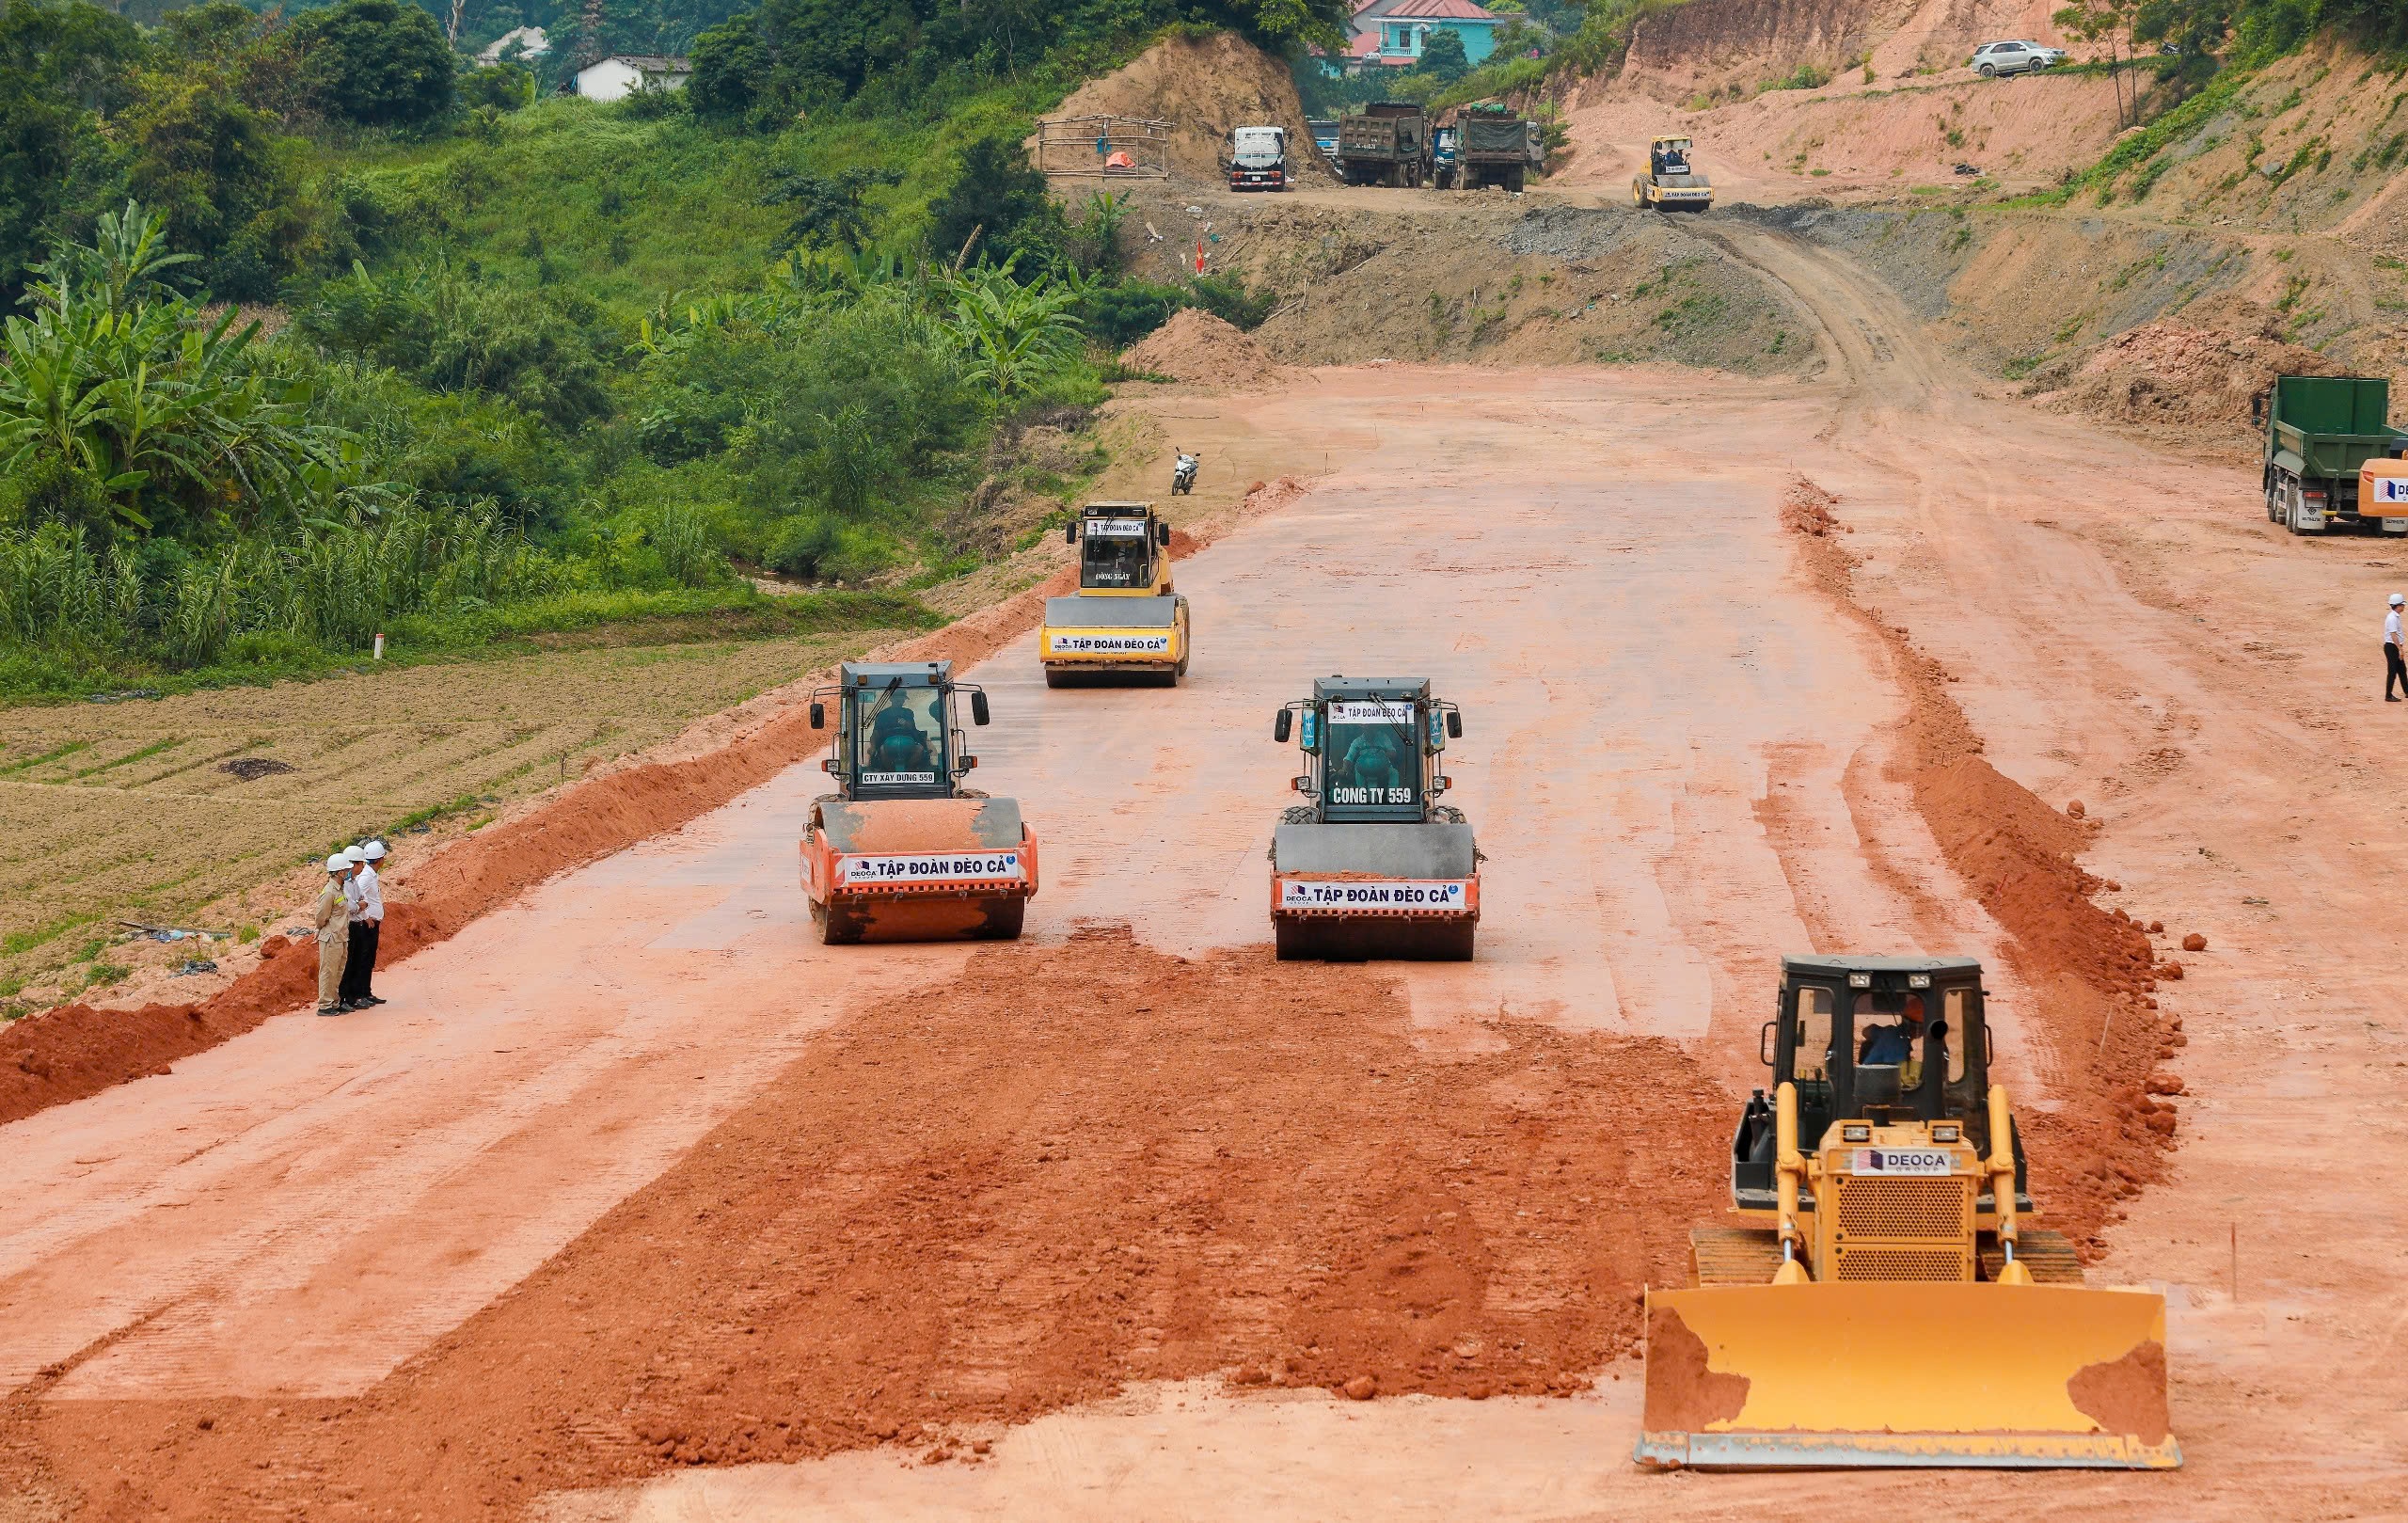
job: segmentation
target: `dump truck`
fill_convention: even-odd
[[[1379,102],[1368,104],[1362,112],[1341,119],[1337,156],[1341,178],[1350,185],[1419,186],[1426,173],[1428,158],[1428,119],[1422,106],[1411,103]]]
[[[2286,525],[2294,534],[2322,533],[2336,526],[2408,534],[2408,502],[2397,499],[2398,488],[2376,485],[2362,494],[2361,477],[2370,484],[2393,479],[2383,466],[2365,471],[2367,465],[2408,455],[2408,435],[2387,423],[2388,382],[2379,377],[2281,375],[2253,399],[2253,420],[2261,427],[2264,509],[2270,521]]]
[[[1648,169],[1632,180],[1633,206],[1662,211],[1705,211],[1712,205],[1713,194],[1709,179],[1695,167],[1691,141],[1685,136],[1657,136],[1650,144]]]
[[[1500,104],[1483,103],[1465,107],[1456,119],[1457,185],[1462,189],[1475,190],[1494,185],[1512,192],[1523,191],[1528,175],[1543,161],[1543,135],[1538,123],[1526,120],[1516,110]]]
[[[1991,1084],[1980,963],[1963,958],[1785,956],[1773,1017],[1762,1029],[1760,1055],[1771,1070],[1772,1099],[1760,1088],[1744,1103],[1729,1153],[1733,1224],[1694,1228],[1688,1289],[1647,1291],[1640,1464],[1665,1467],[1737,1468],[1891,1467],[2172,1468],[2182,1461],[2166,1412],[2164,1299],[2147,1289],[2088,1287],[2069,1242],[2034,1225],[2026,1160],[2004,1087]]]
[[[1170,527],[1147,501],[1110,500],[1088,503],[1066,527],[1066,540],[1080,549],[1078,592],[1046,599],[1038,647],[1048,687],[1141,682],[1174,687],[1189,667],[1191,621],[1187,600],[1174,589],[1170,569]]]
[[[843,663],[836,685],[813,691],[807,714],[813,730],[826,730],[834,706],[834,738],[822,766],[836,781],[837,791],[814,800],[800,843],[801,884],[822,943],[1017,938],[1038,881],[1037,844],[1015,801],[962,786],[960,781],[978,762],[963,747],[957,703],[966,691],[974,725],[988,725],[990,714],[983,689],[954,681],[949,661]]]
[[[1434,699],[1427,678],[1362,679],[1338,675],[1315,679],[1311,697],[1281,706],[1275,717],[1274,739],[1285,745],[1293,734],[1306,763],[1291,785],[1310,801],[1286,809],[1271,842],[1270,910],[1278,959],[1466,960],[1472,957],[1480,910],[1479,854],[1471,828],[1460,811],[1436,801],[1452,784],[1438,769],[1447,742],[1464,733],[1458,706]]]
[[[1228,173],[1231,191],[1257,190],[1284,191],[1290,182],[1285,129],[1275,125],[1239,126],[1232,131]]]

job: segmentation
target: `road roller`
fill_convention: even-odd
[[[2163,1469],[2182,1464],[2168,1415],[2163,1296],[2145,1288],[2090,1287],[2069,1242],[2034,1225],[2026,1159],[2004,1087],[1989,1083],[1990,1035],[1976,960],[1914,957],[1794,956],[1783,958],[1777,1004],[1759,1043],[1774,1085],[1745,1102],[1730,1148],[1731,1221],[1694,1229],[1688,1287],[1647,1292],[1640,1464],[1658,1467],[1757,1468],[1845,1467]]]
[[[1283,706],[1275,716],[1274,739],[1299,744],[1306,769],[1291,784],[1308,802],[1286,809],[1272,838],[1270,910],[1277,955],[1282,960],[1467,960],[1472,957],[1479,912],[1479,859],[1472,830],[1460,811],[1437,801],[1452,784],[1439,767],[1448,741],[1464,734],[1458,706],[1434,699],[1427,678],[1364,679],[1336,675],[1314,680],[1311,697]]]
[[[1038,647],[1048,686],[1151,683],[1173,687],[1187,671],[1190,654],[1190,615],[1186,598],[1174,590],[1170,568],[1171,528],[1149,501],[1092,501],[1066,525],[1066,539],[1080,549],[1080,583],[1077,593],[1046,598]]]
[[[955,682],[949,661],[843,663],[838,683],[812,693],[808,720],[815,730],[835,729],[824,766],[838,790],[814,800],[800,843],[801,882],[815,927],[825,944],[1017,938],[1038,881],[1037,843],[1013,799],[992,797],[960,784],[978,760],[964,748],[958,706],[965,693],[974,725],[990,722],[986,693],[977,686]]]

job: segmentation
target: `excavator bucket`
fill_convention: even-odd
[[[823,940],[830,944],[869,942],[1017,938],[1022,928],[1026,902],[1038,890],[1037,845],[1013,799],[967,797],[931,800],[824,801],[816,806],[802,843],[802,884]]]
[[[1642,1430],[1635,1458],[1656,1467],[1753,1468],[1861,1467],[2156,1469],[2180,1466],[2179,1447],[2168,1431],[2163,1299],[2153,1292],[2069,1286],[1908,1281],[1751,1285],[1648,1293]]]
[[[1274,830],[1272,907],[1276,954],[1282,960],[1362,960],[1375,959],[1462,960],[1472,958],[1479,910],[1478,857],[1470,826],[1451,823],[1283,823]]]

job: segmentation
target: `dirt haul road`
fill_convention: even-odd
[[[1825,327],[1827,379],[1777,384],[1627,370],[1488,376],[1477,393],[1401,366],[1313,373],[1273,395],[1156,399],[1185,442],[1279,441],[1314,490],[1181,564],[1199,655],[1180,691],[1048,691],[1024,639],[981,667],[999,722],[978,737],[982,782],[1018,796],[1043,840],[1047,881],[1019,946],[822,950],[807,941],[792,842],[819,774],[800,767],[678,833],[556,880],[379,979],[392,1004],[341,1023],[290,1016],[147,1079],[0,1129],[1,1516],[848,1517],[1721,1516],[1792,1505],[2046,1509],[2052,1516],[2350,1516],[2396,1506],[2407,1479],[2395,1190],[2408,1040],[2394,958],[2408,924],[2382,874],[2408,841],[2368,655],[2393,552],[2369,542],[2294,545],[2257,520],[2249,483],[1976,397],[1882,293],[1828,256],[1734,225],[1733,248],[1793,287]],[[2051,1217],[2100,1255],[2099,1278],[2166,1286],[2182,1472],[2172,1476],[1653,1477],[1634,1470],[1636,1291],[1680,1276],[1687,1225],[1710,1212],[1778,952],[1860,945],[1982,955]],[[1428,673],[1469,721],[1449,765],[1488,856],[1481,961],[1464,967],[1291,967],[1267,958],[1263,845],[1293,757],[1267,738],[1272,708],[1326,673]]]

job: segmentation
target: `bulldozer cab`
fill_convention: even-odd
[[[1988,1152],[1988,1031],[1984,1018],[1980,963],[1969,959],[1784,956],[1775,1014],[1762,1028],[1760,1056],[1772,1071],[1772,1084],[1794,1083],[1798,1096],[1798,1134],[1804,1147],[1818,1146],[1835,1123],[1950,1122],[1983,1153]],[[1760,1090],[1744,1110],[1733,1142],[1734,1198],[1740,1209],[1770,1210],[1773,1194],[1774,1125],[1771,1107]],[[2024,1176],[2020,1135],[2013,1140],[2020,1196]]]
[[[1336,676],[1315,680],[1313,697],[1283,707],[1275,719],[1275,739],[1284,744],[1294,731],[1308,769],[1294,785],[1312,799],[1317,823],[1424,822],[1433,801],[1450,785],[1438,767],[1448,738],[1462,736],[1462,720],[1456,706],[1433,699],[1428,679],[1355,679]]]
[[[1080,589],[1083,594],[1151,595],[1163,590],[1168,564],[1169,525],[1156,515],[1151,502],[1131,501],[1090,502],[1066,528],[1066,540],[1080,547]]]
[[[813,729],[829,728],[831,702],[834,705],[835,743],[822,766],[836,778],[841,796],[848,800],[891,799],[939,799],[954,797],[959,777],[976,765],[976,757],[964,754],[958,721],[957,693],[969,692],[974,724],[985,725],[990,718],[983,690],[952,681],[949,661],[891,663],[844,663],[837,686],[814,692],[808,711]]]
[[[1691,139],[1684,136],[1664,136],[1655,138],[1651,144],[1650,163],[1651,172],[1656,175],[1687,175],[1693,172],[1690,167]]]

